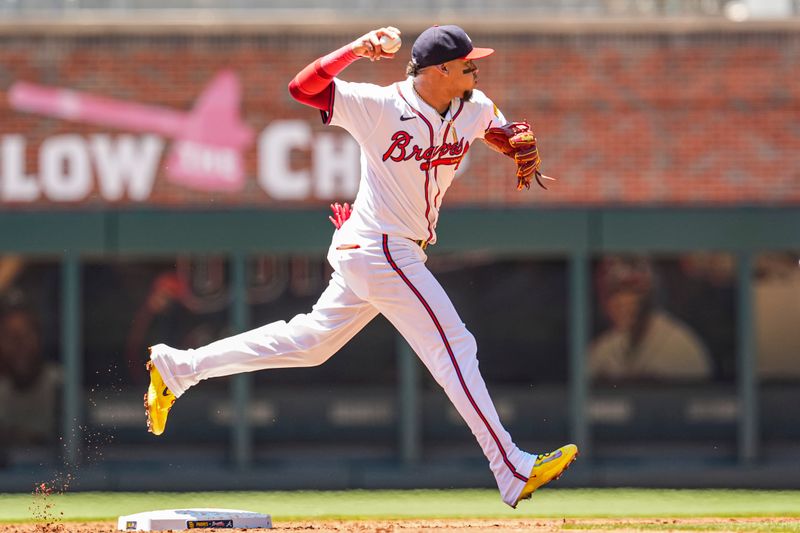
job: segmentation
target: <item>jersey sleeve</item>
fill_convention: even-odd
[[[493,127],[503,126],[508,122],[504,115],[494,103],[491,103],[491,107],[490,122],[486,129]]]
[[[384,88],[373,84],[348,82],[335,78],[328,112],[322,111],[322,118],[324,123],[341,127],[346,130],[359,142],[368,138],[375,130],[381,119],[387,98],[387,93]]]
[[[476,90],[475,93],[475,99],[477,104],[481,105],[483,111],[482,128],[479,133],[479,137],[483,139],[483,134],[490,128],[504,125],[508,122],[503,114],[492,100],[488,98],[485,94]]]

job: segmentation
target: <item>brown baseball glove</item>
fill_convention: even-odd
[[[531,182],[534,177],[541,188],[548,189],[541,180],[554,180],[554,178],[542,175],[539,170],[541,162],[537,146],[537,141],[529,125],[525,120],[521,122],[511,122],[499,127],[488,128],[484,135],[484,140],[491,148],[512,158],[517,163],[517,189],[530,188]]]

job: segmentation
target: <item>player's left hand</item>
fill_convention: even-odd
[[[337,230],[340,229],[343,224],[350,216],[352,212],[351,206],[346,201],[343,205],[338,203],[338,202],[330,205],[333,215],[328,217],[331,222]]]
[[[540,171],[541,161],[538,150],[537,141],[528,122],[511,122],[499,127],[489,128],[484,134],[484,140],[491,148],[512,158],[517,165],[517,190],[529,189],[532,179],[536,179],[538,185],[544,189],[548,189],[541,180],[555,180],[555,178],[543,175]]]
[[[381,37],[386,36],[392,39],[400,37],[401,31],[394,27],[389,26],[380,28],[369,32],[355,40],[351,45],[353,51],[357,56],[369,58],[372,61],[376,61],[382,58],[393,58],[396,53],[389,53],[383,50],[380,43]]]

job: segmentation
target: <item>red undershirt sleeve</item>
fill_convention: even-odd
[[[334,77],[359,58],[352,50],[351,45],[349,44],[313,62],[300,71],[289,84],[289,91],[293,98],[301,103],[321,110],[330,113],[332,108],[334,86],[332,82]]]

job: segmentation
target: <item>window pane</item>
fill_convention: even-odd
[[[0,260],[0,468],[25,468],[38,465],[53,465],[58,461],[59,449],[61,390],[62,376],[59,345],[60,287],[59,265],[56,260],[8,255],[1,255]]]
[[[481,373],[503,424],[522,448],[534,452],[562,445],[568,435],[567,390],[568,353],[567,336],[567,262],[563,259],[524,256],[506,257],[480,252],[431,255],[427,264],[449,296],[464,323],[476,339]],[[424,435],[426,452],[451,457],[456,454],[478,458],[482,455],[473,436],[438,384],[426,373],[424,403]]]
[[[84,460],[90,463],[101,460],[168,458],[171,463],[216,457],[223,461],[229,441],[230,405],[230,378],[209,379],[185,395],[171,412],[167,431],[157,439],[147,433],[142,398],[150,381],[145,368],[149,346],[162,342],[177,348],[195,348],[230,334],[230,293],[227,258],[217,256],[179,256],[166,258],[128,258],[115,261],[86,261],[83,267],[83,336],[85,351],[83,383],[86,394],[87,417]],[[179,447],[183,451],[176,455],[174,447]],[[146,452],[140,446],[147,442]]]
[[[481,371],[505,425],[523,447],[535,440],[543,448],[566,438],[566,260],[523,257],[504,258],[482,253],[446,254],[432,252],[427,265],[442,285],[468,329],[476,337]],[[309,368],[279,369],[257,373],[254,393],[260,414],[255,423],[256,436],[270,447],[255,446],[262,460],[288,446],[294,454],[321,444],[338,448],[338,453],[349,453],[340,446],[351,445],[350,451],[358,456],[396,456],[399,410],[398,333],[386,319],[379,315],[322,366]],[[288,320],[298,313],[308,313],[327,284],[331,272],[323,257],[264,255],[252,259],[250,293],[253,326],[259,326],[277,320]],[[480,448],[443,391],[414,355],[420,377],[424,450],[426,454],[442,453],[480,457]],[[546,408],[547,417],[529,417],[529,413]]]
[[[588,361],[593,385],[589,413],[598,457],[618,457],[623,454],[680,455],[686,445],[691,447],[700,456],[733,458],[735,451],[737,404],[735,394],[735,297],[735,260],[729,253],[698,253],[675,256],[607,255],[594,261],[594,326]]]
[[[800,410],[786,406],[795,406],[800,396],[800,318],[800,269],[797,264],[800,253],[787,251],[759,255],[757,259],[753,282],[756,332],[757,370],[761,381],[760,393],[763,437],[765,446],[771,457],[780,458],[781,452],[795,450],[800,434]]]

